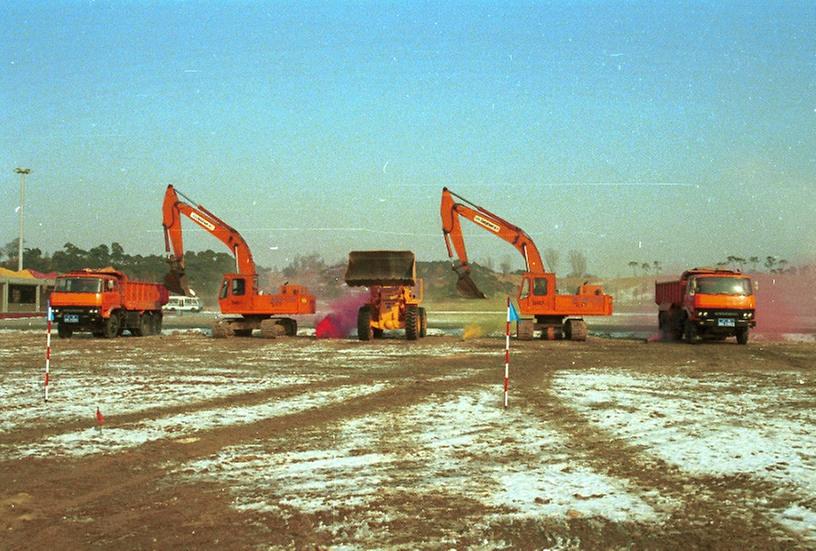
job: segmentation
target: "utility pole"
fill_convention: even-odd
[[[20,175],[20,184],[19,229],[18,258],[18,271],[23,271],[23,246],[24,224],[23,214],[24,214],[25,177],[25,176],[32,171],[28,168],[18,168],[14,171]]]

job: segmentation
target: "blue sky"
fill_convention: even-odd
[[[315,252],[337,261],[354,248],[412,248],[422,260],[446,257],[437,209],[443,184],[531,232],[540,248],[584,251],[594,274],[626,273],[630,259],[682,266],[712,263],[729,255],[782,256],[795,262],[814,261],[816,237],[816,3],[752,3],[473,3],[47,2],[1,2],[0,7],[0,218],[0,242],[17,237],[17,166],[31,166],[26,205],[27,245],[53,251],[69,241],[85,248],[118,240],[129,252],[162,253],[160,206],[165,186],[171,182],[243,232],[260,264],[282,266],[296,254]],[[512,247],[474,228],[468,242],[474,258],[516,256]],[[220,249],[219,242],[191,230],[188,247]]]

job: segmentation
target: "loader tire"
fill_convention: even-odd
[[[73,333],[73,328],[68,326],[64,323],[60,322],[57,327],[58,335],[61,339],[70,339]]]
[[[121,321],[118,313],[112,313],[109,318],[104,321],[103,326],[102,336],[109,339],[114,338],[120,334],[121,328]]]
[[[422,338],[426,337],[427,333],[427,310],[423,307],[419,307],[420,326],[419,333],[419,337]]]
[[[409,305],[406,307],[405,320],[405,331],[407,340],[412,341],[417,340],[420,332],[420,316],[418,307],[415,305]]]
[[[374,339],[382,339],[384,334],[384,330],[376,328],[372,329],[372,335]]]
[[[371,326],[371,309],[369,305],[364,305],[358,310],[357,327],[358,340],[367,341],[371,339],[373,335],[373,332]]]
[[[749,338],[749,330],[746,326],[745,328],[741,328],[737,329],[736,334],[736,339],[738,344],[743,345],[748,344]]]

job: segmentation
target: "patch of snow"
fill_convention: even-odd
[[[324,527],[334,534],[350,526],[368,525],[366,533],[344,532],[343,544],[366,547],[387,542],[388,523],[406,513],[387,505],[389,495],[411,493],[450,496],[453,504],[459,499],[481,501],[489,512],[533,518],[544,516],[563,518],[571,509],[584,516],[600,516],[617,521],[653,521],[662,517],[625,482],[593,471],[590,467],[576,462],[566,450],[567,437],[544,425],[537,417],[520,409],[502,410],[500,393],[486,387],[452,397],[439,396],[397,412],[369,415],[337,423],[333,447],[310,446],[311,441],[325,443],[321,433],[301,435],[296,451],[274,452],[291,445],[283,441],[267,441],[227,448],[213,456],[176,467],[174,474],[194,480],[203,478],[229,484],[235,497],[234,507],[291,514],[282,504],[307,513],[352,508],[342,523]],[[652,494],[648,499],[661,501]],[[456,533],[448,535],[455,541]]]
[[[791,385],[801,373],[779,373],[776,379],[778,385],[759,384],[752,377],[726,373],[720,375],[707,373],[705,379],[677,376],[663,376],[593,370],[586,372],[560,372],[554,379],[553,388],[556,394],[599,427],[694,475],[718,475],[749,474],[772,483],[780,490],[806,496],[816,495],[816,411],[795,405],[812,401],[813,397],[807,390]]]
[[[0,458],[15,459],[31,456],[48,456],[59,455],[82,456],[98,453],[111,453],[163,438],[176,438],[200,431],[233,425],[247,424],[266,419],[299,412],[337,402],[378,392],[387,387],[383,384],[372,384],[363,388],[349,385],[330,390],[307,393],[284,399],[276,398],[272,401],[251,405],[207,409],[110,427],[97,427],[55,435],[29,444],[0,447]]]

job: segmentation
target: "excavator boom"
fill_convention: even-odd
[[[612,314],[612,297],[605,294],[600,286],[586,282],[580,285],[575,294],[562,294],[558,292],[555,274],[546,271],[539,252],[531,237],[520,228],[443,187],[441,205],[443,234],[450,259],[456,253],[459,261],[452,264],[459,277],[457,288],[460,293],[469,298],[485,298],[470,277],[470,268],[463,238],[460,217],[465,218],[514,246],[523,257],[526,269],[522,276],[517,298],[521,314],[528,317],[517,321],[518,338],[531,339],[535,330],[542,331],[542,338],[565,338],[573,340],[586,340],[587,327],[582,317],[587,316],[607,316]]]
[[[190,295],[185,273],[183,237],[181,215],[186,216],[206,231],[221,241],[234,255],[237,273],[254,276],[256,272],[255,264],[249,247],[240,233],[200,204],[193,206],[194,202],[172,186],[168,184],[163,204],[163,224],[166,250],[169,256],[170,270],[165,277],[165,284],[172,293]],[[180,196],[188,201],[183,201]]]
[[[259,329],[262,337],[273,338],[279,335],[297,335],[297,321],[287,316],[314,314],[316,309],[316,301],[305,286],[284,283],[274,295],[259,290],[256,267],[248,245],[239,232],[204,207],[196,204],[169,184],[163,203],[163,222],[166,250],[169,257],[170,271],[165,279],[166,285],[171,292],[188,295],[190,291],[186,282],[181,217],[185,216],[226,245],[235,257],[235,273],[224,274],[218,297],[219,308],[225,316],[213,326],[213,337],[248,336]]]
[[[450,259],[455,251],[459,260],[458,264],[454,263],[453,270],[458,274],[457,289],[466,298],[485,298],[485,294],[480,291],[470,275],[471,270],[463,237],[460,218],[463,217],[511,244],[519,251],[525,261],[526,271],[544,273],[543,263],[540,254],[531,237],[523,230],[486,209],[475,204],[449,190],[446,186],[442,191],[441,212],[443,234]]]

